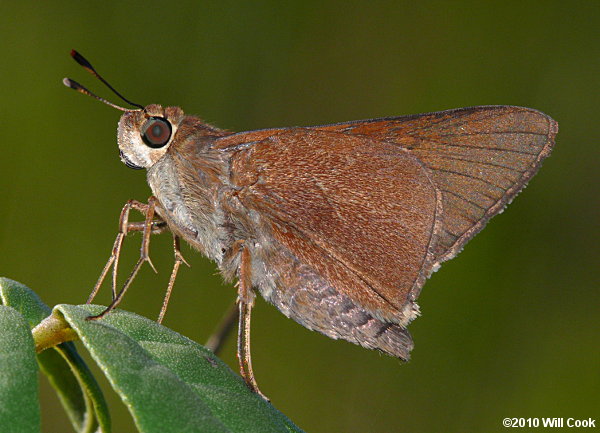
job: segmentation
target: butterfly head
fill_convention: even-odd
[[[123,96],[108,83],[95,69],[90,62],[75,50],[71,50],[71,57],[81,66],[107,86],[110,90],[126,103],[137,108],[127,109],[96,95],[75,81],[67,78],[62,81],[65,85],[81,93],[92,97],[112,107],[124,112],[119,122],[118,131],[118,141],[121,160],[129,167],[135,169],[149,168],[157,162],[166,152],[169,146],[173,141],[177,129],[184,117],[183,111],[177,107],[163,107],[155,104],[144,106],[133,102]]]
[[[149,168],[157,162],[166,152],[174,140],[178,128],[184,117],[183,111],[177,107],[164,107],[153,104],[138,110],[126,111],[121,117],[118,128],[118,143],[121,160],[129,167],[135,169]]]

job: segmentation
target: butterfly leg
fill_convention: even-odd
[[[90,316],[90,320],[98,319],[104,316],[118,305],[144,262],[148,261],[150,265],[156,273],[156,270],[148,256],[150,237],[152,233],[159,233],[167,229],[166,222],[154,219],[156,207],[160,205],[155,197],[150,197],[147,204],[142,203],[135,200],[131,200],[126,203],[122,210],[119,221],[119,232],[115,241],[111,255],[101,274],[99,279],[91,293],[87,303],[90,303],[98,292],[99,288],[111,267],[113,268],[112,277],[112,285],[113,299],[111,303],[103,312],[96,316]],[[120,291],[116,293],[117,270],[123,239],[131,231],[143,231],[143,236],[140,254],[140,258]],[[130,209],[135,209],[145,215],[145,221],[141,223],[128,222]]]
[[[238,320],[239,314],[238,300],[236,299],[228,308],[219,322],[206,342],[204,346],[213,352],[213,353],[218,354],[230,332]],[[245,240],[241,239],[237,239],[232,245],[229,250],[224,254],[223,261],[227,267],[233,267],[233,263],[241,259],[241,250],[243,249]],[[239,269],[239,263],[236,267]]]
[[[260,390],[254,376],[251,359],[250,344],[250,333],[251,311],[254,303],[255,295],[251,286],[251,259],[249,251],[246,247],[242,247],[241,252],[241,261],[239,270],[238,293],[239,322],[237,348],[237,355],[240,366],[240,373],[249,388],[267,401],[270,401]]]
[[[176,235],[173,236],[174,260],[174,264],[168,285],[163,302],[157,321],[157,323],[162,323],[162,321],[166,312],[168,304],[174,284],[180,266],[183,262],[189,267],[190,266],[187,262],[182,255],[180,251],[180,238]]]
[[[224,342],[238,319],[239,314],[237,302],[232,302],[230,306],[223,316],[220,322],[211,335],[205,344],[206,349],[207,348],[217,355],[221,349]]]

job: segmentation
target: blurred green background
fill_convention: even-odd
[[[0,74],[3,137],[0,164],[0,274],[21,281],[37,291],[48,304],[84,302],[109,254],[121,206],[130,198],[145,200],[150,194],[143,172],[127,169],[118,158],[115,129],[121,113],[65,88],[60,80],[67,75],[114,101],[115,97],[69,58],[69,49],[78,48],[116,88],[136,102],[176,105],[220,127],[238,131],[269,127],[319,124],[488,104],[511,104],[538,108],[558,120],[560,127],[556,149],[526,190],[455,258],[431,278],[418,301],[424,314],[409,327],[415,341],[412,361],[407,364],[345,342],[337,342],[302,328],[259,299],[253,319],[253,355],[258,382],[278,408],[308,432],[500,432],[503,417],[600,417],[600,341],[598,141],[598,96],[600,92],[600,6],[599,2],[528,1],[478,2],[314,2],[310,1],[270,2],[67,2],[1,2],[2,59]],[[214,265],[186,246],[183,251],[193,268],[182,268],[164,324],[202,343],[236,295],[234,287],[222,284]],[[151,254],[160,274],[144,268],[122,307],[155,318],[173,261],[169,235],[154,238]],[[70,431],[56,397],[43,378],[43,419],[45,432]],[[116,432],[135,431],[126,410],[107,387]],[[140,237],[129,238],[122,266],[125,275],[136,259]],[[233,337],[224,350],[223,359],[237,370]],[[99,300],[109,300],[107,287]]]

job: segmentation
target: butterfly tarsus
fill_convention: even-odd
[[[97,294],[108,272],[112,268],[112,301],[106,309],[101,313],[95,316],[90,316],[87,320],[95,320],[104,316],[118,305],[140,269],[144,262],[148,262],[156,273],[156,269],[149,258],[149,244],[151,235],[161,233],[167,229],[166,223],[160,218],[155,218],[155,208],[160,205],[155,197],[151,196],[148,200],[147,204],[134,200],[130,200],[124,205],[119,218],[119,231],[115,240],[110,257],[103,269],[97,282],[88,298],[87,303],[91,303]],[[128,233],[138,231],[142,232],[143,236],[140,252],[140,257],[120,291],[116,293],[117,283],[118,265],[123,242]],[[145,216],[144,222],[129,222],[129,215],[131,209],[137,210]],[[169,286],[172,288],[171,281]]]
[[[189,263],[185,259],[181,253],[180,248],[180,239],[177,235],[173,235],[174,263],[168,285],[163,302],[157,321],[160,324],[164,318],[170,298],[175,281],[180,265],[183,263],[189,267],[190,267]]]
[[[251,259],[249,250],[246,247],[242,247],[239,271],[238,292],[239,323],[238,328],[237,355],[240,367],[240,372],[244,380],[249,388],[268,402],[269,398],[261,392],[256,381],[252,367],[250,341],[250,332],[251,312],[254,302],[255,295],[252,289],[251,282]]]

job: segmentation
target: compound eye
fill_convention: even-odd
[[[163,118],[157,117],[152,117],[147,120],[142,127],[141,134],[143,141],[149,146],[153,148],[160,148],[167,144],[171,135],[171,126],[169,122]]]

